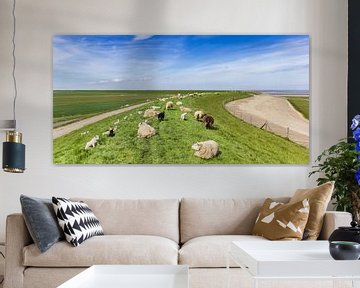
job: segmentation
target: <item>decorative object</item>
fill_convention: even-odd
[[[5,172],[18,173],[23,173],[25,169],[25,146],[22,142],[22,133],[18,132],[16,124],[16,110],[17,88],[17,84],[15,75],[16,67],[15,46],[16,26],[16,15],[15,17],[16,0],[13,0],[13,7],[12,11],[13,19],[13,28],[12,43],[13,51],[12,49],[13,64],[12,75],[14,86],[13,113],[13,120],[4,120],[0,121],[0,130],[10,130],[6,132],[6,140],[3,144],[3,154],[2,167]]]
[[[336,260],[358,260],[360,256],[360,244],[356,242],[338,241],[331,241],[329,244],[329,250],[332,257]]]
[[[64,234],[59,225],[54,211],[53,206],[51,199],[42,199],[21,195],[20,200],[22,211],[26,225],[31,236],[34,242],[37,246],[41,253],[45,252],[56,243],[60,240],[64,238]]]
[[[54,35],[53,43],[53,164],[309,164],[309,62],[310,40],[308,35]],[[216,143],[214,147],[206,147],[194,152],[194,143]]]
[[[303,236],[304,231],[309,215],[309,201],[307,199],[294,203],[285,204],[274,201],[268,197],[265,201],[260,211],[252,232],[253,235],[261,236],[271,240],[285,240],[283,239],[301,240]]]
[[[335,230],[333,232],[330,236],[329,239],[330,243],[332,241],[345,241],[356,242],[360,244],[360,227],[356,221],[353,221],[350,223],[350,227],[339,227]]]
[[[334,192],[332,196],[333,202],[337,211],[347,211],[352,213],[353,219],[359,223],[360,202],[360,188],[359,184],[360,171],[359,173],[360,165],[360,130],[359,126],[360,116],[358,115],[354,117],[351,127],[353,131],[353,139],[348,139],[349,141],[345,139],[325,150],[317,157],[316,161],[318,164],[312,167],[315,169],[309,173],[309,176],[319,173],[318,179],[316,180],[319,185],[331,181],[335,181],[334,188]],[[356,143],[351,142],[355,139]]]
[[[52,197],[52,201],[57,218],[60,225],[64,232],[66,240],[74,246],[78,246],[86,240],[94,236],[103,235],[103,230],[98,219],[96,217],[90,208],[83,202],[75,202],[64,198],[60,198]]]
[[[293,203],[307,199],[309,200],[310,209],[309,216],[305,229],[303,240],[315,240],[319,237],[323,224],[323,219],[332,195],[334,187],[334,182],[332,181],[323,184],[317,187],[309,189],[298,189],[295,193],[293,197],[291,198],[289,203]]]

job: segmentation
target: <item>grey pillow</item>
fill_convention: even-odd
[[[25,220],[26,225],[32,238],[34,242],[42,253],[46,251],[58,241],[64,238],[63,232],[58,223],[53,207],[51,199],[43,199],[25,196],[26,195],[21,195],[20,198],[22,209],[23,216]]]

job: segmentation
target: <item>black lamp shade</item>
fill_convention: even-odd
[[[3,163],[2,168],[3,166],[4,171],[9,172],[16,173],[20,173],[24,172],[25,168],[25,145],[21,143],[11,142],[3,142]]]

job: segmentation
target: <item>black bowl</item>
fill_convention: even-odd
[[[356,242],[340,241],[331,241],[329,247],[330,253],[332,257],[336,260],[358,260],[360,256],[360,244]]]

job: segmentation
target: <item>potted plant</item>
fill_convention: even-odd
[[[314,174],[319,173],[320,175],[316,181],[319,185],[329,181],[335,181],[334,192],[332,196],[333,202],[337,211],[347,211],[352,213],[354,220],[360,223],[360,151],[360,115],[357,115],[353,118],[351,128],[354,136],[349,139],[345,139],[325,150],[317,157],[316,161],[317,165],[313,166],[314,170],[310,172],[309,177]]]

